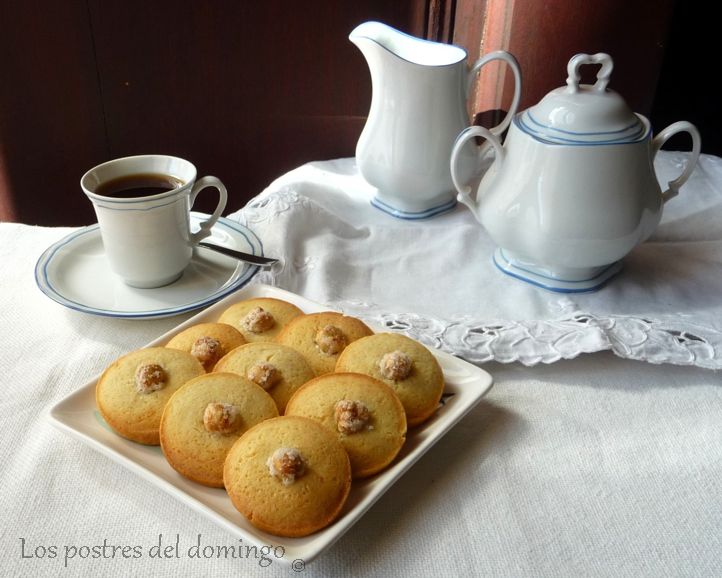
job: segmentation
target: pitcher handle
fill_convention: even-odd
[[[668,182],[668,189],[662,193],[662,199],[665,203],[672,198],[677,196],[682,185],[687,181],[695,167],[701,152],[701,137],[697,127],[686,121],[679,121],[670,125],[658,133],[653,139],[651,144],[653,161],[660,149],[669,138],[678,133],[683,132],[689,133],[692,139],[692,155],[680,176],[673,180]]]
[[[498,50],[487,54],[477,60],[469,71],[467,78],[466,94],[468,99],[474,82],[478,73],[483,66],[492,61],[497,60],[501,60],[507,63],[511,68],[514,75],[515,83],[515,88],[511,106],[507,114],[501,123],[495,127],[489,129],[493,135],[498,135],[504,132],[510,124],[519,104],[521,92],[521,77],[520,68],[517,59],[510,53],[502,50]]]
[[[488,129],[478,126],[472,126],[463,130],[458,136],[453,146],[450,161],[450,170],[453,183],[459,194],[459,201],[466,205],[476,216],[477,199],[472,187],[462,182],[458,175],[458,158],[467,141],[475,137],[481,137],[493,145],[496,155],[493,163],[503,163],[504,151],[499,137]],[[479,152],[485,149],[483,145],[479,147]]]

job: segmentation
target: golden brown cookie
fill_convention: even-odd
[[[160,441],[163,452],[170,465],[180,474],[198,483],[213,487],[223,487],[223,467],[226,455],[235,441],[247,430],[264,420],[279,416],[274,400],[261,387],[236,374],[215,372],[200,376],[188,382],[173,395],[166,405],[160,425]]]
[[[224,470],[224,484],[233,504],[252,524],[263,531],[279,536],[296,537],[308,535],[329,525],[339,514],[348,496],[351,485],[351,471],[348,455],[334,434],[318,423],[310,419],[296,416],[285,416],[264,421],[243,434],[231,449],[226,459]]]
[[[290,303],[276,298],[260,297],[242,301],[231,306],[224,311],[219,318],[220,322],[229,324],[240,331],[248,342],[265,341],[273,341],[282,328],[292,319],[303,314],[302,310]]]
[[[147,445],[159,445],[159,427],[164,407],[172,395],[188,381],[204,373],[204,369],[195,357],[186,352],[159,347],[136,350],[118,359],[103,372],[96,385],[96,404],[101,415],[114,431],[125,438]]]
[[[437,360],[429,350],[417,341],[399,334],[381,333],[355,341],[341,355],[336,366],[336,371],[362,373],[383,381],[395,391],[404,406],[409,427],[422,423],[434,413],[438,406],[444,387],[443,373]]]
[[[296,392],[287,405],[286,415],[299,415],[318,421],[336,435],[348,453],[354,478],[366,477],[385,469],[396,456],[404,443],[407,429],[405,411],[398,397],[391,388],[382,382],[366,375],[351,373],[329,373],[310,381]]]
[[[276,342],[292,347],[300,352],[309,362],[316,375],[320,375],[335,371],[336,362],[340,354],[349,344],[362,337],[372,335],[373,331],[359,319],[336,312],[323,312],[303,315],[295,318],[277,335]]]
[[[234,348],[247,342],[242,334],[230,325],[222,323],[200,323],[191,326],[177,334],[167,343],[166,347],[189,352],[199,360],[207,371],[212,371],[217,361]]]
[[[256,342],[243,345],[226,354],[216,365],[215,370],[234,373],[246,377],[263,388],[269,393],[276,403],[279,413],[283,415],[287,403],[293,393],[306,382],[316,376],[307,361],[299,352],[292,348],[277,343],[267,342]]]

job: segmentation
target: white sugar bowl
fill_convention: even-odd
[[[619,94],[606,88],[614,65],[609,55],[601,53],[596,55],[578,54],[569,61],[567,85],[553,90],[536,105],[516,115],[503,147],[498,137],[481,127],[468,127],[457,138],[451,156],[451,174],[461,202],[467,205],[497,245],[494,260],[500,270],[522,280],[559,292],[591,291],[600,287],[620,269],[622,257],[652,234],[660,221],[664,203],[676,195],[695,167],[701,148],[701,138],[695,126],[685,121],[675,122],[653,137],[649,119],[631,111]],[[688,132],[692,138],[692,153],[681,175],[661,190],[653,165],[655,155],[670,137],[678,132]],[[475,195],[469,186],[461,181],[460,160],[468,155],[469,140],[478,136],[485,138],[494,148],[497,157],[481,181]],[[595,85],[580,84],[579,67],[585,64],[601,64]]]

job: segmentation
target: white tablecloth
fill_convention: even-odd
[[[551,364],[483,363],[496,385],[481,403],[416,464],[342,539],[300,574],[312,576],[722,576],[722,378],[717,372],[700,368],[642,363],[600,351]],[[187,550],[198,542],[215,547],[238,544],[227,533],[173,498],[50,425],[45,413],[52,405],[94,377],[114,358],[146,343],[190,315],[144,322],[95,317],[68,310],[44,297],[34,286],[33,267],[38,254],[69,231],[0,223],[0,371],[3,393],[0,408],[2,466],[0,473],[1,536],[0,576],[187,576],[288,576],[296,573],[274,561],[264,568],[254,559],[190,559]],[[295,237],[299,231],[278,217],[276,227],[288,227],[287,246],[297,247],[279,271],[261,277],[312,299],[350,306],[376,317],[375,302],[398,324],[400,312],[416,316],[408,326],[420,332],[419,319],[445,319],[470,307],[476,317],[484,308],[453,280],[458,272],[475,264],[463,257],[445,272],[448,302],[429,301],[415,311],[420,296],[409,292],[404,310],[389,309],[399,297],[385,291],[392,281],[410,285],[405,262],[386,263],[383,235],[367,234],[375,229],[364,224],[365,208],[350,217],[357,225],[345,232],[324,227],[325,212],[345,200],[320,194],[307,205],[308,238]],[[387,227],[406,232],[405,242],[414,260],[419,242],[429,242],[435,231],[451,243],[454,231],[442,231],[443,216],[428,223],[429,229],[389,219]],[[346,271],[330,271],[328,257],[332,252],[342,257],[356,244],[367,244],[368,262],[350,263]],[[149,551],[161,534],[164,546],[179,543],[179,557],[150,558]],[[458,257],[473,233],[463,227],[447,252]],[[111,558],[112,546],[140,547],[141,557]],[[261,197],[247,213],[250,227],[266,201]],[[257,227],[268,253],[275,251],[274,240]],[[461,217],[456,211],[445,218],[448,224]],[[395,267],[400,271],[390,279],[384,276]]]

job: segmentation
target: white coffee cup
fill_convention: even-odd
[[[207,236],[225,208],[227,197],[226,188],[219,179],[209,176],[198,179],[195,166],[187,160],[167,155],[139,155],[112,160],[99,165],[86,172],[81,179],[81,187],[93,204],[97,216],[104,248],[111,268],[128,285],[140,288],[153,288],[170,284],[180,277],[192,258],[193,246]],[[132,178],[135,175],[153,175],[164,176],[178,184],[176,188],[145,196],[124,197],[97,193],[105,185],[117,179]],[[200,230],[194,233],[190,231],[190,210],[198,194],[207,187],[218,189],[219,203],[210,218],[201,223]]]

